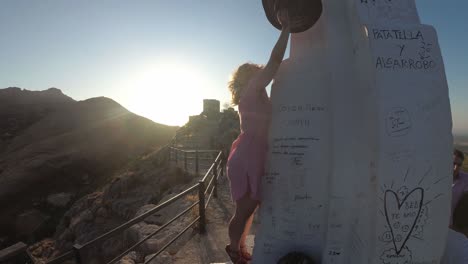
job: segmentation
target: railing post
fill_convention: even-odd
[[[81,249],[83,248],[82,245],[78,244],[74,244],[73,246],[73,250],[75,254],[76,263],[78,264],[82,264]]]
[[[188,152],[184,151],[184,169],[187,173],[188,170],[187,163],[187,153]]]
[[[226,153],[223,150],[222,154],[221,165],[221,177],[224,177],[224,173],[227,161]]]
[[[221,168],[221,177],[224,177],[225,171],[225,162],[223,162]]]
[[[218,196],[218,170],[217,166],[220,164],[219,160],[217,165],[215,162],[215,166],[213,168],[213,175],[214,173],[213,178],[214,176],[213,182],[214,186],[213,195],[216,199]]]
[[[177,168],[178,162],[178,150],[177,149],[173,150],[175,151],[175,164]]]
[[[195,152],[195,173],[198,177],[199,173],[199,158],[198,147],[196,147]]]
[[[201,179],[199,182],[199,217],[200,215],[199,224],[199,232],[200,234],[204,234],[206,232],[206,228],[205,209],[205,184]]]

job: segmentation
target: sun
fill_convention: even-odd
[[[202,101],[209,85],[208,80],[197,68],[187,64],[171,62],[149,66],[144,70],[138,72],[132,79],[130,93],[127,91],[130,111],[148,118],[158,123],[169,125],[176,125],[180,126],[186,123],[190,115],[198,115],[202,110]]]

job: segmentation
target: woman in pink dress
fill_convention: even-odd
[[[250,229],[254,213],[260,202],[259,189],[264,170],[264,165],[266,157],[268,144],[268,133],[271,117],[271,103],[265,88],[273,79],[283,59],[290,34],[288,14],[286,10],[280,10],[277,15],[282,27],[281,33],[268,62],[265,67],[256,64],[248,63],[243,64],[235,71],[229,84],[229,90],[231,91],[233,104],[238,105],[241,132],[237,139],[233,142],[227,163],[227,175],[230,181],[231,193],[236,206],[235,213],[229,224],[229,230],[230,244],[226,246],[226,251],[234,264],[246,263],[252,258],[245,248],[245,239]]]

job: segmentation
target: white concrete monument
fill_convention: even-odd
[[[267,171],[262,184],[263,200],[259,211],[260,226],[256,237],[252,264],[272,264],[291,251],[298,251],[308,254],[318,263],[395,264],[416,263],[421,264],[438,263],[443,253],[450,216],[452,165],[451,113],[444,67],[435,31],[432,27],[420,23],[414,0],[322,0],[323,10],[316,24],[304,32],[292,35],[290,58],[284,61],[272,87],[271,95],[273,110]],[[302,2],[289,0],[290,6]],[[265,7],[270,20],[269,8]],[[264,7],[270,1],[264,0]]]

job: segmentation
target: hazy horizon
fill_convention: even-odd
[[[171,125],[183,125],[190,116],[202,112],[202,99],[219,99],[222,105],[229,102],[230,97],[226,84],[232,71],[244,62],[266,63],[279,33],[266,19],[261,1],[243,0],[229,1],[209,0],[202,2],[181,0],[175,1],[155,1],[145,0],[134,2],[120,0],[86,1],[61,1],[3,0],[0,4],[0,33],[2,37],[0,44],[0,87],[18,87],[29,90],[45,90],[54,86],[77,101],[100,96],[112,98],[131,111],[159,123]],[[468,55],[462,44],[468,42],[468,36],[462,33],[468,20],[464,12],[468,7],[468,1],[450,5],[441,1],[429,0],[416,0],[422,23],[434,26],[437,31],[445,65],[453,115],[454,134],[468,134],[468,119],[465,115],[468,111],[467,67]]]

